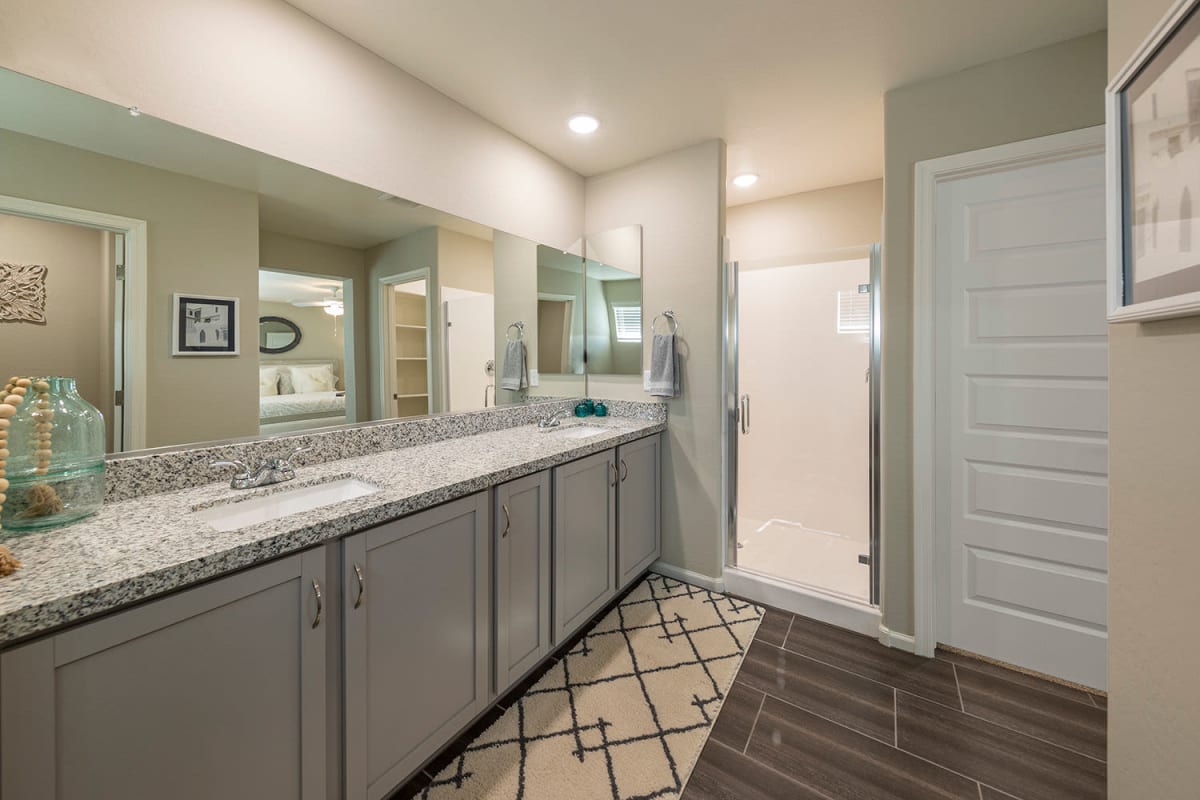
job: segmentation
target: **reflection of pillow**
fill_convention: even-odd
[[[259,388],[260,396],[273,396],[279,394],[279,373],[278,369],[271,367],[260,367]]]
[[[296,393],[330,392],[334,390],[336,379],[328,366],[315,366],[313,367],[291,367],[292,380]]]
[[[290,394],[294,394],[296,390],[293,384],[291,369],[285,366],[279,369],[279,394],[283,395]]]

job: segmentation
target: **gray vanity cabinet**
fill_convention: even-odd
[[[207,800],[211,798],[322,798],[326,791],[325,647],[328,628],[324,550],[316,548],[35,640],[0,654],[0,796],[5,800],[72,800],[92,798]]]
[[[494,494],[493,515],[495,566],[495,688],[497,693],[503,693],[543,659],[551,650],[551,562],[550,475],[547,470],[496,486]]]
[[[617,590],[616,541],[616,488],[618,481],[615,451],[608,450],[554,468],[554,617],[555,643],[562,643],[615,596]]]
[[[655,435],[618,446],[617,453],[619,474],[618,493],[618,589],[623,589],[641,575],[661,554],[660,486],[661,435]]]
[[[384,797],[489,704],[490,597],[488,492],[482,492],[349,536],[343,541],[345,771],[347,800],[374,800]]]

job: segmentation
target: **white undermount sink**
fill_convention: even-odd
[[[354,478],[344,478],[278,492],[270,495],[243,501],[233,501],[192,512],[195,518],[220,531],[232,531],[348,500],[373,494],[380,491],[379,487]]]
[[[609,432],[608,428],[592,425],[585,425],[564,426],[560,428],[550,429],[549,432],[558,438],[579,439],[587,438]]]

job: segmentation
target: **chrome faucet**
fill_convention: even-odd
[[[569,417],[572,413],[567,410],[559,410],[553,414],[539,420],[537,424],[539,429],[543,429],[559,427],[561,419]]]
[[[243,489],[258,488],[292,480],[297,476],[291,461],[296,455],[310,451],[311,447],[295,448],[286,458],[271,458],[253,470],[245,462],[236,459],[215,461],[210,464],[210,468],[225,467],[234,467],[239,470],[231,479],[230,484],[231,489]]]

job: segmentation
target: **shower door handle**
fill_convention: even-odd
[[[750,423],[750,396],[746,394],[742,396],[740,404],[740,422],[742,434],[747,434]]]

